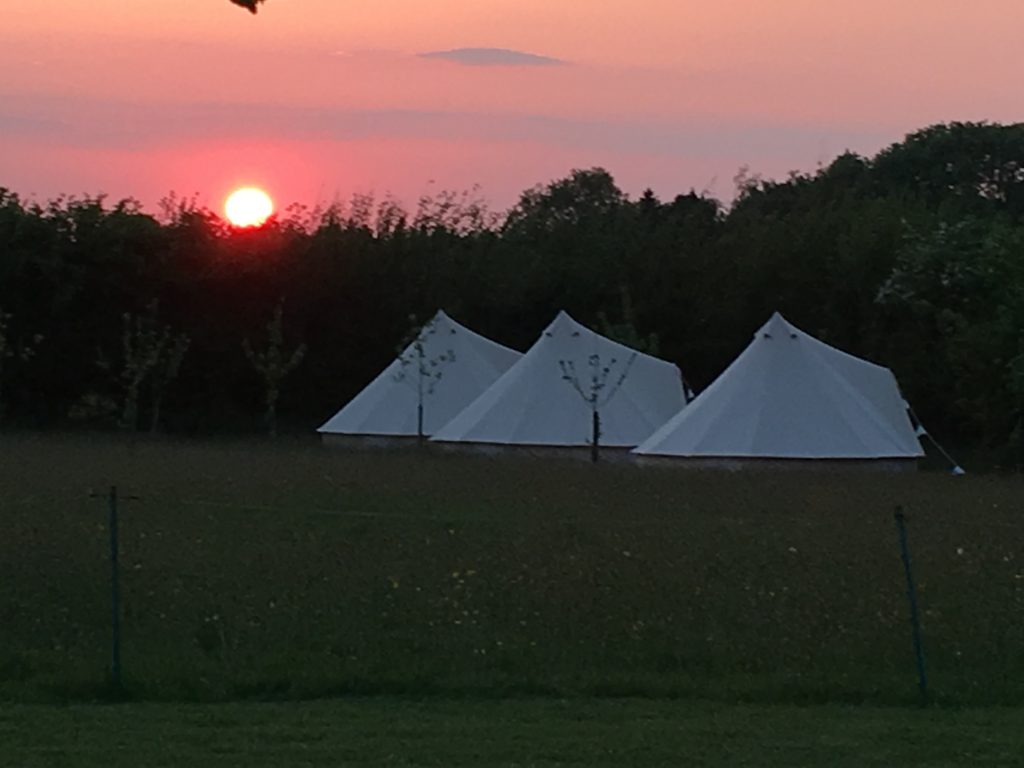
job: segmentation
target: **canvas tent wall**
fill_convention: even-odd
[[[318,429],[328,442],[345,442],[336,438],[343,436],[405,438],[418,436],[418,414],[421,387],[423,392],[423,432],[428,435],[447,422],[485,390],[520,357],[521,353],[498,344],[462,326],[440,310],[395,360],[352,400]]]
[[[603,377],[604,385],[598,391],[602,447],[632,448],[685,404],[680,371],[675,365],[631,349],[598,334],[573,320],[567,313],[561,312],[520,360],[510,367],[493,385],[433,436],[434,443],[575,448],[589,446],[592,434],[592,408],[566,375],[574,378],[586,396],[593,391],[593,376]]]
[[[810,460],[912,462],[923,453],[892,371],[832,348],[790,324],[776,312],[757,333],[747,349],[703,392],[634,450],[641,457],[665,456],[695,459]]]

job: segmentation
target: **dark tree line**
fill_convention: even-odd
[[[1001,451],[1006,461],[1020,463],[1024,430],[1024,125],[952,124],[927,127],[871,158],[846,153],[819,170],[777,182],[745,177],[731,207],[693,192],[662,201],[649,192],[631,200],[602,169],[578,171],[559,181],[527,191],[508,213],[494,216],[473,193],[428,195],[409,211],[393,200],[363,197],[323,210],[292,209],[258,229],[232,229],[210,212],[173,196],[152,216],[130,200],[111,203],[101,197],[32,202],[0,189],[0,393],[7,422],[29,426],[61,426],[73,420],[113,423],[124,408],[123,353],[126,318],[146,320],[169,339],[188,338],[186,350],[158,399],[141,384],[133,418],[148,426],[154,407],[166,429],[189,434],[255,428],[267,408],[263,379],[241,344],[261,334],[283,300],[279,342],[290,351],[304,345],[305,357],[280,384],[279,413],[288,429],[309,429],[331,414],[389,362],[412,314],[427,318],[439,307],[488,336],[523,350],[561,307],[595,328],[610,327],[656,343],[661,356],[677,362],[698,391],[720,373],[774,309],[827,342],[892,367],[922,420],[953,443]]]

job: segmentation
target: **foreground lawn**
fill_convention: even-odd
[[[694,472],[583,463],[425,454],[345,454],[310,444],[129,442],[98,438],[7,437],[0,447],[0,700],[49,704],[103,698],[109,655],[108,531],[103,490],[112,483],[139,499],[123,504],[121,537],[125,684],[135,701],[222,701],[389,695],[695,698],[729,704],[909,704],[917,699],[904,581],[893,518],[897,503],[907,511],[933,696],[942,705],[1024,705],[1024,485],[1019,478]]]
[[[360,700],[274,704],[161,705],[141,704],[55,708],[34,706],[0,708],[0,766],[93,766],[105,768],[201,765],[210,767],[299,766],[579,766],[618,768],[625,766],[1018,766],[1024,750],[1024,712],[1017,710],[934,710],[825,706],[798,708],[620,700],[415,701],[383,697]]]

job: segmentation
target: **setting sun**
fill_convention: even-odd
[[[230,194],[225,203],[225,213],[227,218],[233,225],[241,227],[258,226],[264,223],[273,212],[273,202],[267,193],[260,189],[253,187],[239,188]]]

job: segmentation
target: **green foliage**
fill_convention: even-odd
[[[506,231],[527,236],[550,235],[565,226],[576,227],[583,223],[594,223],[599,219],[614,216],[626,202],[626,197],[616,185],[611,175],[603,169],[596,168],[584,171],[575,169],[568,178],[526,191],[509,214],[505,224]]]
[[[1024,230],[999,220],[969,218],[950,224],[942,222],[925,232],[908,231],[891,274],[878,293],[878,300],[891,331],[887,342],[902,361],[903,379],[913,400],[932,413],[941,413],[945,402],[955,407],[963,420],[954,425],[961,434],[985,434],[993,444],[1006,444],[1024,417],[1024,403],[1017,373],[1024,334]],[[937,380],[945,384],[940,389],[931,383]]]
[[[138,417],[138,403],[142,384],[156,366],[163,351],[164,340],[155,326],[155,304],[147,315],[133,316],[127,313],[123,317],[122,350],[122,367],[119,375],[123,388],[123,404],[120,422],[122,428],[134,431],[137,427]]]
[[[442,307],[471,327],[507,345],[525,349],[560,308],[620,341],[676,362],[698,390],[708,385],[749,341],[751,333],[775,310],[832,345],[891,367],[930,430],[965,446],[993,451],[1007,467],[1021,463],[1021,312],[1024,278],[1018,265],[1024,225],[1024,126],[957,123],[926,127],[871,158],[847,153],[816,171],[773,181],[741,172],[736,200],[728,207],[695,191],[662,201],[650,191],[631,199],[603,169],[576,170],[563,179],[526,191],[503,217],[489,211],[477,191],[431,190],[409,211],[393,198],[364,195],[321,209],[293,208],[257,230],[233,229],[189,198],[168,197],[153,218],[131,200],[112,202],[101,196],[30,202],[0,188],[0,304],[22,327],[46,336],[31,364],[6,367],[2,392],[12,421],[55,427],[83,396],[108,397],[109,381],[95,365],[95,349],[122,336],[122,316],[145,314],[139,297],[157,298],[168,323],[190,338],[189,357],[165,403],[149,378],[140,390],[163,404],[151,410],[175,432],[221,432],[248,428],[257,385],[237,342],[265,323],[264,310],[283,295],[311,353],[279,396],[284,428],[307,431],[336,411],[388,363],[412,313],[424,317]]]
[[[283,330],[283,299],[277,304],[271,319],[267,325],[267,344],[263,350],[254,350],[247,339],[243,339],[242,345],[247,359],[263,380],[265,409],[264,421],[270,436],[277,436],[277,405],[280,395],[281,385],[286,376],[302,362],[307,350],[305,343],[300,344],[290,353],[286,351]]]
[[[158,321],[158,302],[152,301],[142,314],[125,313],[122,317],[121,353],[117,371],[112,371],[117,381],[121,400],[119,426],[123,429],[134,431],[138,428],[140,400],[144,384],[149,381],[152,396],[151,409],[151,428],[155,433],[159,424],[161,407],[168,385],[177,375],[190,342],[187,334],[173,334],[170,327]],[[79,404],[77,415],[83,419],[94,413],[101,415],[103,410],[95,411],[90,405],[102,406],[103,401],[92,395]],[[101,357],[98,363],[101,368],[111,371],[111,364]]]
[[[185,355],[191,343],[190,339],[185,333],[166,337],[163,349],[150,373],[151,405],[151,432],[155,433],[159,430],[162,407],[169,385],[178,375]]]
[[[116,420],[118,412],[123,410],[119,403],[108,395],[97,392],[86,392],[69,409],[69,417],[73,422],[98,423],[103,424]]]
[[[138,496],[121,518],[125,682],[132,698],[187,701],[317,697],[343,694],[617,696],[699,698],[712,702],[909,704],[916,701],[914,664],[893,505],[904,505],[920,600],[931,687],[939,705],[1024,704],[1023,604],[1019,478],[907,476],[691,472],[610,465],[597,472],[581,461],[535,462],[422,453],[363,455],[325,451],[312,444],[122,440],[89,437],[78,440],[31,436],[3,438],[4,535],[0,539],[0,699],[57,701],[103,697],[110,640],[106,508],[86,490],[116,483]]]
[[[1024,214],[1024,124],[1002,125],[986,123],[953,123],[929,127],[911,134],[902,141],[883,151],[873,163],[878,182],[895,191],[921,198],[948,216],[979,215],[1000,211],[1018,218]]]
[[[654,332],[644,335],[637,330],[633,306],[628,291],[623,290],[622,295],[621,321],[616,323],[610,321],[606,313],[602,310],[597,313],[598,329],[601,334],[624,345],[641,352],[654,356],[658,355],[660,346],[658,334]]]
[[[34,335],[30,342],[18,342],[11,338],[9,327],[12,315],[0,309],[0,417],[4,415],[5,405],[3,397],[4,391],[4,381],[5,369],[10,361],[28,362],[35,355],[36,347],[44,338],[39,334]]]
[[[470,190],[460,193],[444,189],[434,193],[426,193],[420,197],[412,224],[414,228],[422,232],[451,234],[463,236],[485,232],[493,229],[500,223],[500,217],[489,210],[488,204],[482,196],[480,187],[474,187]]]

